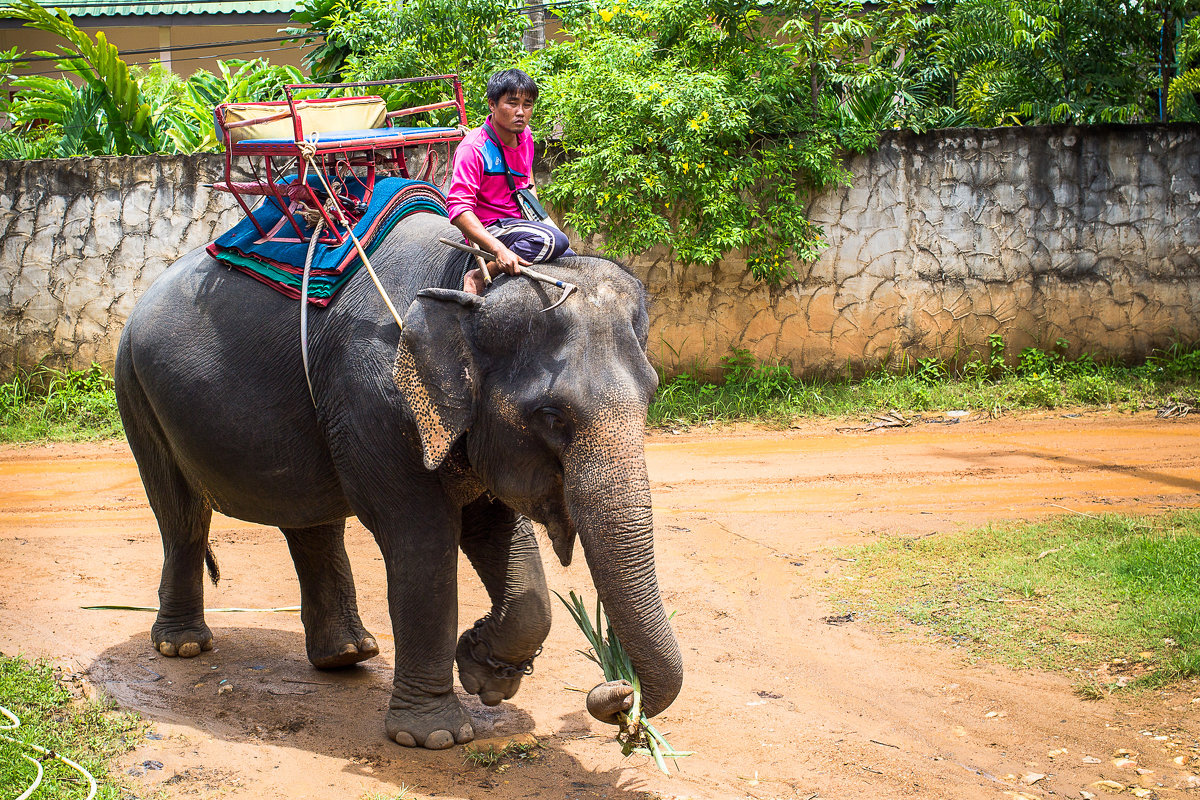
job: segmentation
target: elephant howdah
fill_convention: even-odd
[[[389,737],[403,745],[442,748],[471,740],[475,732],[452,687],[455,662],[463,689],[491,706],[513,696],[550,630],[551,604],[531,519],[544,526],[559,560],[569,564],[578,535],[599,596],[642,681],[644,710],[654,716],[673,702],[683,680],[680,654],[661,602],[654,567],[652,515],[642,440],[646,409],[657,382],[644,352],[648,323],[642,284],[609,260],[575,257],[548,264],[545,270],[579,289],[547,314],[560,290],[520,277],[499,277],[483,297],[459,292],[466,257],[437,242],[455,231],[443,218],[415,214],[388,234],[371,258],[388,293],[406,311],[401,335],[365,274],[356,274],[328,307],[309,315],[310,396],[298,351],[298,304],[219,265],[202,248],[183,257],[152,285],[131,313],[117,352],[116,379],[118,406],[163,539],[164,561],[152,641],[162,655],[192,657],[213,646],[203,612],[203,574],[211,511],[282,529],[298,575],[308,658],[317,668],[345,667],[378,654],[378,643],[360,622],[351,568],[342,542],[346,517],[355,516],[373,533],[385,559],[396,671],[385,725]],[[492,599],[490,612],[459,635],[456,571],[461,547]],[[593,714],[608,721],[614,710],[595,700]]]

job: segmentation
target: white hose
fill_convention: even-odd
[[[20,740],[4,734],[0,734],[1,739],[26,747],[43,754],[48,758],[56,758],[79,772],[87,779],[89,786],[89,793],[84,800],[93,800],[97,790],[97,784],[90,772],[77,763],[56,752],[48,750],[38,745]],[[22,757],[34,762],[38,770],[37,776],[33,784],[24,792],[15,800],[27,800],[38,787],[42,780],[44,772],[40,761],[22,753]],[[18,717],[5,707],[0,706],[0,714],[11,720],[14,724],[0,726],[0,730],[14,730],[20,726],[20,721]]]
[[[37,772],[34,782],[20,795],[15,800],[27,800],[36,790],[42,781],[44,774],[44,770],[40,761],[26,754],[21,754],[21,757],[31,762],[35,765]]]

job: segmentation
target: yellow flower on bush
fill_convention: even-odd
[[[689,163],[687,162],[683,162],[681,166],[683,172],[688,172],[689,167]]]
[[[613,11],[605,9],[598,10],[600,16],[605,23],[609,22],[613,19],[614,15]]]

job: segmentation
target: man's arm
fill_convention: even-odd
[[[486,230],[474,211],[483,175],[482,157],[477,149],[466,150],[461,146],[455,153],[452,176],[447,197],[447,204],[452,223],[473,243],[495,254],[497,258],[496,264],[498,269],[508,274],[518,274],[520,265],[530,263],[519,257]]]
[[[521,265],[530,266],[530,262],[518,256],[490,233],[486,229],[473,211],[469,210],[463,210],[451,221],[469,240],[484,249],[496,254],[497,258],[495,264],[499,270],[511,275],[519,274]]]

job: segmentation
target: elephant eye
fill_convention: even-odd
[[[555,434],[561,436],[566,434],[569,428],[569,424],[565,415],[560,409],[549,406],[538,409],[538,415],[546,429]]]

